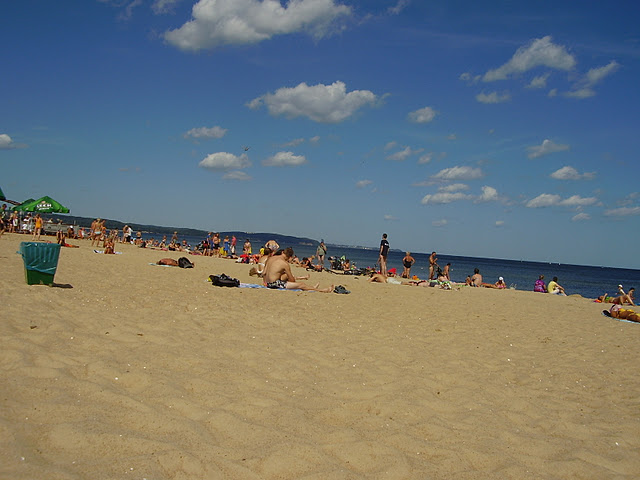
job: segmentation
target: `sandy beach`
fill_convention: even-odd
[[[312,272],[310,283],[345,285],[351,295],[215,287],[205,280],[211,274],[225,273],[250,284],[249,266],[223,259],[193,256],[194,270],[149,265],[160,258],[184,255],[117,244],[120,255],[95,254],[88,241],[70,241],[81,248],[62,248],[55,280],[58,287],[27,285],[18,244],[31,236],[6,234],[0,238],[0,356],[2,389],[0,415],[0,478],[5,479],[463,479],[637,479],[640,469],[640,378],[636,369],[640,353],[640,326],[601,316],[602,305],[578,296],[561,297],[521,291],[464,288],[453,290],[369,283],[365,278]]]

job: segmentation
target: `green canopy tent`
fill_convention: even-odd
[[[30,201],[28,200],[14,207],[13,210],[20,211],[25,211],[43,213],[70,213],[69,209],[50,197],[44,196],[39,199]]]
[[[8,203],[15,205],[17,205],[20,203],[7,199],[3,192],[1,188],[0,189],[0,201]]]
[[[19,207],[23,205],[26,205],[35,201],[35,199],[31,198],[30,198],[20,203],[16,203],[16,206],[12,207],[12,210],[19,211],[21,211],[21,209],[17,207]]]

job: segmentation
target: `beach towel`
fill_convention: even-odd
[[[103,254],[104,254],[104,250],[95,250],[94,248],[94,253]],[[122,252],[114,252],[114,254],[122,254]]]
[[[242,283],[241,282],[238,286],[239,288],[260,289],[265,289],[279,291],[287,291],[300,292],[303,290],[299,289],[288,289],[284,288],[276,289],[269,289],[265,286],[260,284]]]

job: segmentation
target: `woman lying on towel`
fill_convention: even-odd
[[[613,305],[609,311],[604,310],[603,313],[608,316],[618,319],[622,319],[626,320],[640,323],[640,314],[632,310],[628,309],[624,309],[619,306],[621,305]]]

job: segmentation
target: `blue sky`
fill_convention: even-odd
[[[152,224],[218,230],[263,231],[312,237],[332,243],[377,246],[382,232],[388,233],[392,248],[422,252],[640,268],[636,247],[640,233],[640,88],[640,4],[630,1],[538,2],[290,0],[81,0],[61,2],[22,0],[4,5],[0,22],[0,39],[4,47],[0,123],[0,186],[8,198],[19,201],[48,194],[70,208],[72,214]]]

